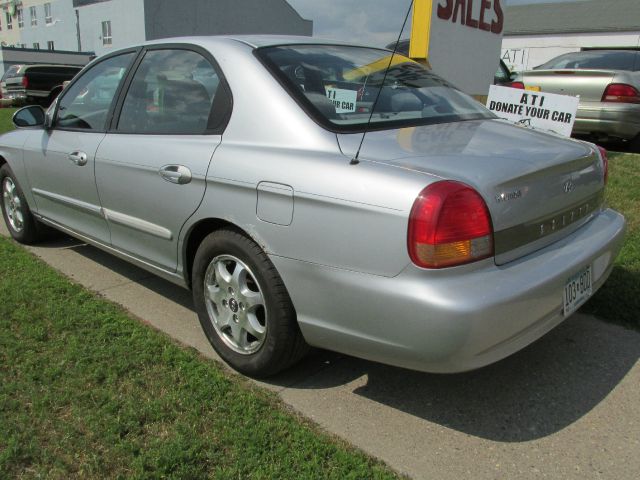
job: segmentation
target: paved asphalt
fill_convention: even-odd
[[[327,430],[380,459],[398,471],[417,479],[504,479],[529,478],[578,479],[640,479],[640,334],[578,314],[525,350],[497,364],[474,372],[455,375],[436,375],[413,372],[327,352],[316,352],[290,371],[262,385],[277,392],[283,401]],[[218,359],[201,331],[191,305],[190,293],[94,248],[66,238],[30,249],[39,257],[80,284],[121,305],[142,320],[211,358]],[[0,234],[8,234],[3,224]]]

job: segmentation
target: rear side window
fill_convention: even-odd
[[[64,96],[60,101],[55,125],[60,128],[96,131],[104,131],[108,113],[119,85],[136,53],[131,52],[106,59],[90,68],[74,83],[64,92]]]
[[[148,134],[204,134],[207,130],[213,103],[221,88],[219,75],[209,61],[197,52],[179,49],[149,50],[137,69],[124,101],[117,128],[117,132]]]
[[[536,69],[596,69],[613,70],[636,71],[640,70],[640,52],[628,51],[586,51],[582,52],[571,53],[559,56],[540,66]]]

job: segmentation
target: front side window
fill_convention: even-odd
[[[207,130],[212,104],[217,94],[220,81],[216,69],[201,55],[191,50],[149,50],[140,64],[125,98],[117,128],[118,132],[131,133],[172,134],[202,134]]]
[[[110,58],[95,65],[85,73],[65,91],[64,95],[60,101],[55,126],[60,128],[77,129],[92,131],[103,131],[106,127],[106,119],[117,90],[135,53],[131,52]]]
[[[37,26],[38,22],[37,21],[37,10],[35,6],[31,6],[30,8],[30,12],[31,26]]]
[[[45,23],[47,24],[51,24],[52,22],[52,10],[51,3],[46,3],[44,4],[45,16]]]
[[[257,49],[258,56],[272,73],[278,78],[288,91],[311,115],[328,128],[338,131],[363,131],[370,119],[373,128],[393,128],[496,117],[477,102],[411,59],[398,54],[392,57],[389,51],[369,48],[329,45],[291,45]]]
[[[102,35],[103,45],[112,45],[111,21],[103,21],[102,24]]]

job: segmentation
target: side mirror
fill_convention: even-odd
[[[49,107],[45,112],[44,125],[45,130],[51,130],[53,127],[54,120],[58,105],[59,97],[58,95]]]
[[[37,105],[33,105],[22,108],[15,112],[12,119],[14,124],[17,128],[40,127],[45,125],[45,113],[43,108]]]

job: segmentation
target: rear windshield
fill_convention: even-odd
[[[561,55],[538,67],[535,69],[598,69],[613,70],[636,71],[640,70],[640,52],[628,51],[586,51],[584,52],[578,52]]]
[[[257,50],[257,55],[299,103],[320,123],[334,131],[363,131],[371,117],[371,128],[391,128],[489,118],[495,118],[493,114],[477,102],[419,64],[401,55],[394,56],[384,84],[385,72],[391,61],[391,51],[358,47],[322,45],[296,45],[261,48]],[[379,93],[379,98],[372,116],[372,109]]]

